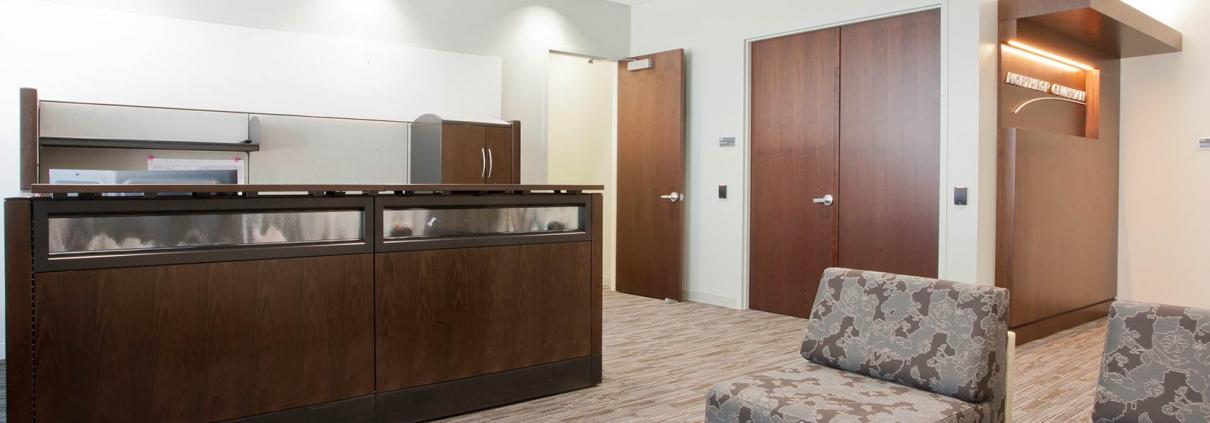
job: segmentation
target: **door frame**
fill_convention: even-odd
[[[942,0],[937,3],[864,17],[839,21],[750,38],[744,40],[744,108],[743,185],[742,270],[741,297],[739,301],[739,309],[750,309],[750,282],[751,260],[750,252],[751,226],[751,73],[751,56],[752,44],[758,41],[837,27],[938,9],[941,16],[940,25],[940,99],[939,179],[938,232],[938,278],[946,278],[947,232],[949,172],[948,160],[949,150],[949,104],[948,87],[950,82],[947,64],[949,60],[949,2],[954,0]]]

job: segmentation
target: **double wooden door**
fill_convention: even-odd
[[[940,63],[939,12],[928,11],[754,42],[751,47],[751,179],[749,304],[750,308],[803,317],[809,316],[823,269],[834,266],[936,277],[938,260]]]

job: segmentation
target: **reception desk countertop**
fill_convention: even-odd
[[[169,184],[147,185],[79,185],[51,184],[33,184],[31,191],[34,195],[129,193],[145,193],[150,194],[170,192],[210,193],[215,194],[247,193],[256,194],[293,193],[410,193],[427,192],[450,193],[523,193],[534,192],[577,193],[591,191],[600,191],[605,188],[600,185],[553,185],[531,184],[402,184],[398,185],[382,184],[245,184],[223,185],[183,185]]]

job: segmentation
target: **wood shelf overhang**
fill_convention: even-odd
[[[1110,57],[1125,58],[1177,52],[1182,51],[1182,36],[1180,32],[1120,0],[1003,0],[999,2],[999,20],[1009,22],[1010,38],[1015,31],[1027,32],[1031,28],[1040,28],[1064,35],[1076,41],[1092,47]]]

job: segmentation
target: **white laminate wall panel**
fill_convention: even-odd
[[[256,184],[398,184],[407,182],[409,159],[408,139],[409,129],[406,123],[266,115],[254,115],[254,137],[260,142],[260,150],[250,153],[250,182]]]
[[[40,133],[42,137],[91,138],[118,140],[208,142],[213,143],[240,143],[248,139],[248,114],[242,113],[216,112],[189,110],[50,102],[41,102],[39,117]]]

